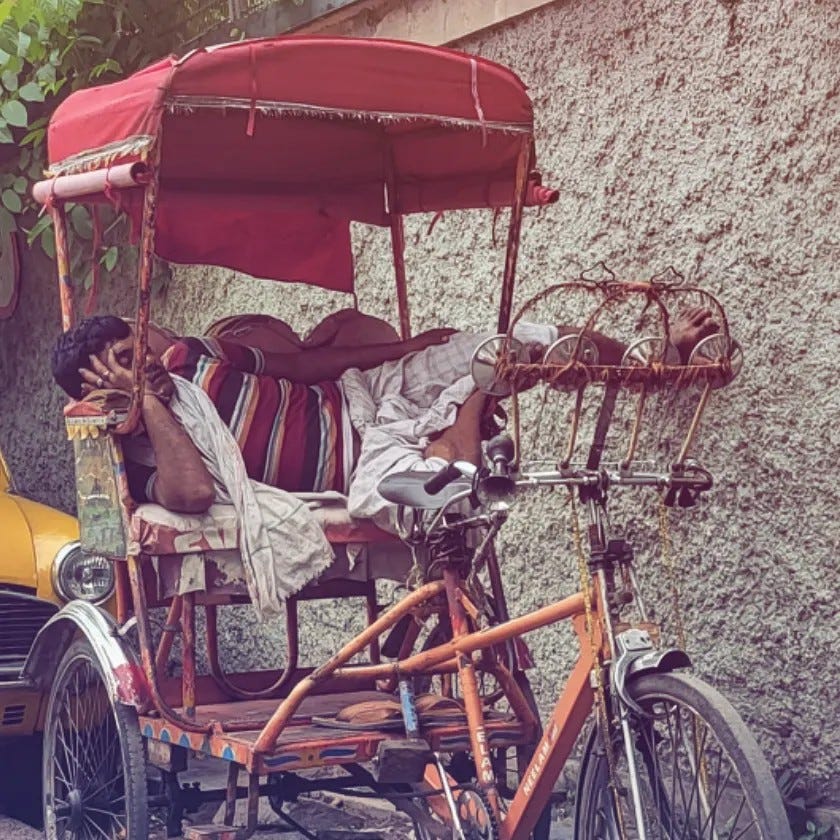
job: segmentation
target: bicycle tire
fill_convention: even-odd
[[[651,840],[679,837],[694,840],[715,837],[737,837],[743,840],[793,840],[783,803],[768,763],[756,741],[734,708],[715,688],[685,673],[657,673],[639,676],[628,685],[630,697],[649,714],[631,714],[631,724],[647,837]],[[617,840],[621,837],[614,798],[609,787],[609,770],[601,734],[593,727],[584,754],[576,799],[575,832],[576,840]],[[618,800],[628,838],[638,837],[623,743],[620,735],[615,735],[613,748],[618,786]],[[677,759],[670,762],[671,774],[667,773],[666,761],[669,750]],[[690,741],[676,743],[676,738],[690,733]],[[685,789],[684,780],[687,775],[691,790]]]
[[[100,664],[88,642],[81,638],[72,644],[60,661],[50,694],[45,718],[43,764],[44,829],[47,840],[79,840],[103,836],[121,840],[148,840],[149,830],[145,753],[135,709],[111,700]]]

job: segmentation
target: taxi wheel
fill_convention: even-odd
[[[146,840],[148,833],[147,787],[144,750],[135,709],[112,701],[99,664],[88,642],[80,639],[71,645],[58,666],[48,703],[44,732],[43,770],[44,830],[47,839],[79,840],[90,837],[126,840]]]

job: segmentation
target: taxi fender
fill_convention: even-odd
[[[82,637],[88,641],[101,668],[105,683],[112,700],[142,711],[148,706],[148,693],[146,679],[136,656],[119,634],[116,622],[111,615],[99,607],[78,599],[67,604],[44,625],[36,637],[23,669],[22,678],[44,691],[48,690],[60,661],[75,638]]]

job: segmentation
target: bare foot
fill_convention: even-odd
[[[679,352],[682,364],[686,364],[692,351],[699,341],[719,331],[720,327],[714,319],[710,310],[699,306],[685,309],[681,311],[671,325],[670,334],[670,340]]]

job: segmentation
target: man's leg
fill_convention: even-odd
[[[442,432],[429,444],[424,452],[425,458],[438,457],[448,461],[465,460],[476,465],[480,465],[481,453],[480,421],[484,412],[487,396],[477,390],[461,405],[454,424]],[[670,340],[680,354],[682,362],[686,363],[693,349],[699,341],[718,331],[719,327],[710,311],[702,307],[694,307],[680,312],[671,325]],[[604,342],[608,344],[607,354],[610,363],[618,363],[623,355],[623,345],[611,339],[603,337]],[[561,336],[568,328],[558,327],[558,332]],[[532,351],[538,353],[537,346],[532,344]]]
[[[424,450],[424,458],[438,457],[448,461],[463,460],[479,466],[481,462],[481,446],[480,423],[485,407],[487,396],[476,390],[460,407],[454,424],[439,434]]]

